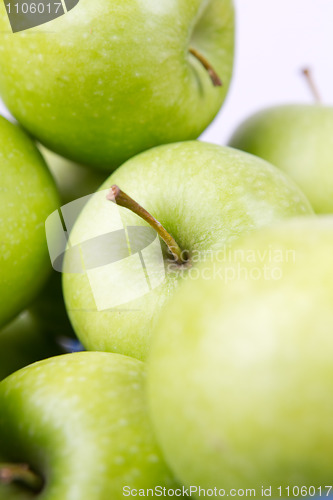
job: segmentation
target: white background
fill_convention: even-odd
[[[301,69],[307,65],[311,68],[324,104],[333,105],[333,0],[235,0],[237,20],[236,49],[236,57],[233,81],[226,101],[216,120],[202,136],[202,139],[219,144],[225,144],[232,133],[242,120],[254,112],[272,105],[287,103],[311,103],[313,99],[301,73]]]
[[[324,103],[333,105],[333,0],[235,0],[237,30],[236,37],[236,55],[233,82],[226,101],[217,118],[202,136],[203,140],[220,144],[225,144],[235,129],[243,119],[262,108],[277,104],[300,102],[312,103],[313,99],[300,70],[306,66],[311,68]],[[9,115],[0,102],[0,114]]]

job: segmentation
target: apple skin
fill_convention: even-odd
[[[40,153],[32,141],[21,128],[0,117],[0,149],[1,153],[0,172],[1,181],[0,192],[0,282],[1,297],[0,314],[0,328],[6,324],[28,306],[38,294],[45,282],[51,270],[45,234],[44,224],[49,214],[58,208],[60,202],[55,184]]]
[[[70,244],[74,247],[98,235],[119,229],[117,214],[119,209],[123,226],[148,226],[137,215],[106,200],[105,190],[115,183],[154,216],[172,235],[182,249],[190,253],[193,263],[205,257],[205,252],[216,251],[243,233],[285,218],[312,213],[312,209],[303,194],[284,173],[260,159],[232,149],[201,142],[194,141],[155,148],[136,157],[119,168],[101,187],[102,193],[97,193],[88,203],[80,215],[70,235]],[[63,273],[63,288],[66,307],[75,332],[86,349],[91,350],[117,352],[145,360],[149,349],[151,334],[159,312],[184,276],[192,270],[185,266],[171,269],[165,254],[166,278],[163,269],[162,284],[135,300],[126,299],[120,306],[102,309],[97,307],[88,272],[77,274]],[[94,279],[94,289],[108,298],[117,298],[117,286],[131,277],[128,283],[129,292],[136,284],[143,266],[132,258],[123,258],[116,271],[111,267],[100,267]],[[154,261],[158,260],[154,252],[149,259],[149,264],[156,276],[160,272]]]
[[[78,162],[110,171],[115,167],[142,151],[161,144],[197,138],[212,121],[225,99],[232,73],[234,45],[234,12],[232,0],[131,0],[124,2],[80,0],[79,4],[65,15],[46,24],[21,33],[6,34],[10,28],[4,4],[0,4],[0,29],[3,33],[0,55],[0,94],[11,113],[30,133],[49,149]],[[223,82],[223,87],[214,87],[207,72],[195,57],[188,52],[190,47],[199,50],[215,68]]]
[[[64,351],[53,341],[42,328],[38,320],[28,311],[25,311],[0,331],[0,381],[16,371],[34,362],[56,355],[63,354]]]
[[[272,497],[278,497],[277,486],[322,486],[330,483],[332,477],[333,433],[331,417],[333,410],[333,279],[333,217],[323,217],[291,221],[263,229],[239,240],[226,256],[224,263],[211,262],[201,269],[201,276],[196,282],[189,280],[177,293],[162,312],[153,340],[148,366],[148,389],[149,405],[156,433],[168,463],[185,484],[198,484],[202,487],[233,488],[256,488],[259,497],[262,485],[272,487]],[[269,270],[273,279],[264,279],[265,265]]]
[[[47,481],[41,496],[44,500],[67,499],[75,500],[88,499],[123,499],[122,489],[125,485],[134,488],[153,488],[158,485],[174,487],[176,483],[166,466],[153,436],[145,402],[145,365],[137,360],[110,353],[89,353],[85,352],[55,357],[29,366],[12,375],[0,383],[0,452],[7,462],[26,463]]]
[[[235,132],[229,142],[230,146],[251,153],[268,161],[285,171],[301,188],[307,196],[315,211],[320,214],[328,214],[333,213],[333,140],[332,136],[333,122],[333,107],[326,107],[318,105],[285,105],[264,110],[248,118]]]

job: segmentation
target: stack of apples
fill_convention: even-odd
[[[128,496],[242,496],[271,497],[328,496],[332,490],[333,432],[333,177],[333,110],[322,106],[289,106],[263,111],[240,126],[226,147],[195,140],[212,121],[225,100],[231,78],[234,52],[234,8],[231,0],[81,0],[70,6],[47,1],[0,4],[0,95],[16,122],[0,121],[0,500],[116,500]],[[47,19],[39,20],[43,9],[49,9]]]

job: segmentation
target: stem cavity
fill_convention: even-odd
[[[181,265],[186,263],[186,259],[184,258],[184,254],[174,239],[160,223],[147,211],[129,196],[120,189],[117,185],[113,185],[110,190],[107,196],[107,199],[131,211],[140,217],[150,225],[158,234],[167,245],[177,264]]]
[[[195,49],[190,47],[189,51],[202,65],[205,68],[209,75],[211,79],[214,86],[215,87],[220,87],[223,85],[221,80],[219,76],[213,67],[205,57],[199,52]]]

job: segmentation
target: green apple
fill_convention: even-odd
[[[175,482],[163,459],[153,436],[145,402],[145,375],[144,364],[139,361],[116,354],[87,352],[56,357],[29,366],[12,375],[0,383],[0,454],[9,466],[0,465],[0,477],[22,479],[21,491],[29,497],[29,489],[38,491],[43,483],[43,489],[38,497],[46,500],[123,499],[123,488],[138,489],[175,486]],[[2,488],[8,493],[8,486],[0,485],[0,499],[4,499]],[[25,469],[20,463],[30,467]]]
[[[333,107],[326,107],[318,105],[285,105],[264,110],[250,117],[236,130],[229,143],[230,146],[243,150],[258,156],[270,162],[283,170],[293,178],[307,196],[315,211],[323,214],[333,213],[333,139],[332,135],[333,123]]]
[[[320,488],[331,484],[332,468],[333,431],[331,417],[333,410],[333,259],[333,217],[298,219],[260,230],[236,242],[234,247],[221,252],[219,262],[214,260],[202,266],[197,281],[189,280],[177,293],[162,312],[153,340],[149,361],[148,380],[149,405],[156,432],[167,461],[182,482],[188,485],[199,484],[202,488],[221,487],[230,495],[230,489],[255,489],[257,498],[262,496],[261,487],[272,488],[272,498],[295,496],[303,496],[320,495]]]
[[[0,117],[0,175],[1,179],[0,190],[0,287],[1,293],[0,316],[0,328],[12,319],[30,304],[37,295],[45,282],[51,270],[46,242],[44,224],[49,214],[55,210],[59,204],[58,193],[54,182],[39,151],[29,137],[17,126]]]
[[[70,12],[48,23],[20,33],[11,34],[4,3],[0,4],[0,28],[2,35],[0,54],[0,94],[11,113],[30,133],[51,150],[80,163],[91,165],[110,171],[132,156],[156,145],[198,137],[213,119],[224,101],[232,73],[234,41],[234,12],[232,0],[129,0],[125,2],[101,0],[97,3],[89,0],[81,0]],[[209,76],[217,73],[224,85],[215,88]]]
[[[46,335],[39,322],[33,316],[30,312],[25,311],[8,325],[0,331],[0,381],[12,373],[34,362],[63,353],[62,349]]]
[[[111,176],[87,204],[70,234],[69,243],[74,253],[67,252],[63,278],[65,302],[74,330],[87,350],[106,350],[145,359],[149,348],[151,333],[160,310],[185,275],[195,273],[195,265],[208,254],[217,250],[243,233],[292,216],[313,213],[303,194],[284,173],[260,159],[233,149],[195,141],[158,147],[142,154],[126,163]],[[107,189],[116,184],[139,203],[162,224],[188,258],[182,263],[174,264],[164,246],[162,255],[160,241],[148,232],[134,237],[129,241],[115,238],[127,228],[146,230],[148,225],[137,215],[123,207],[117,206],[106,199]],[[83,263],[83,270],[75,272]],[[66,222],[67,213],[63,213]]]

